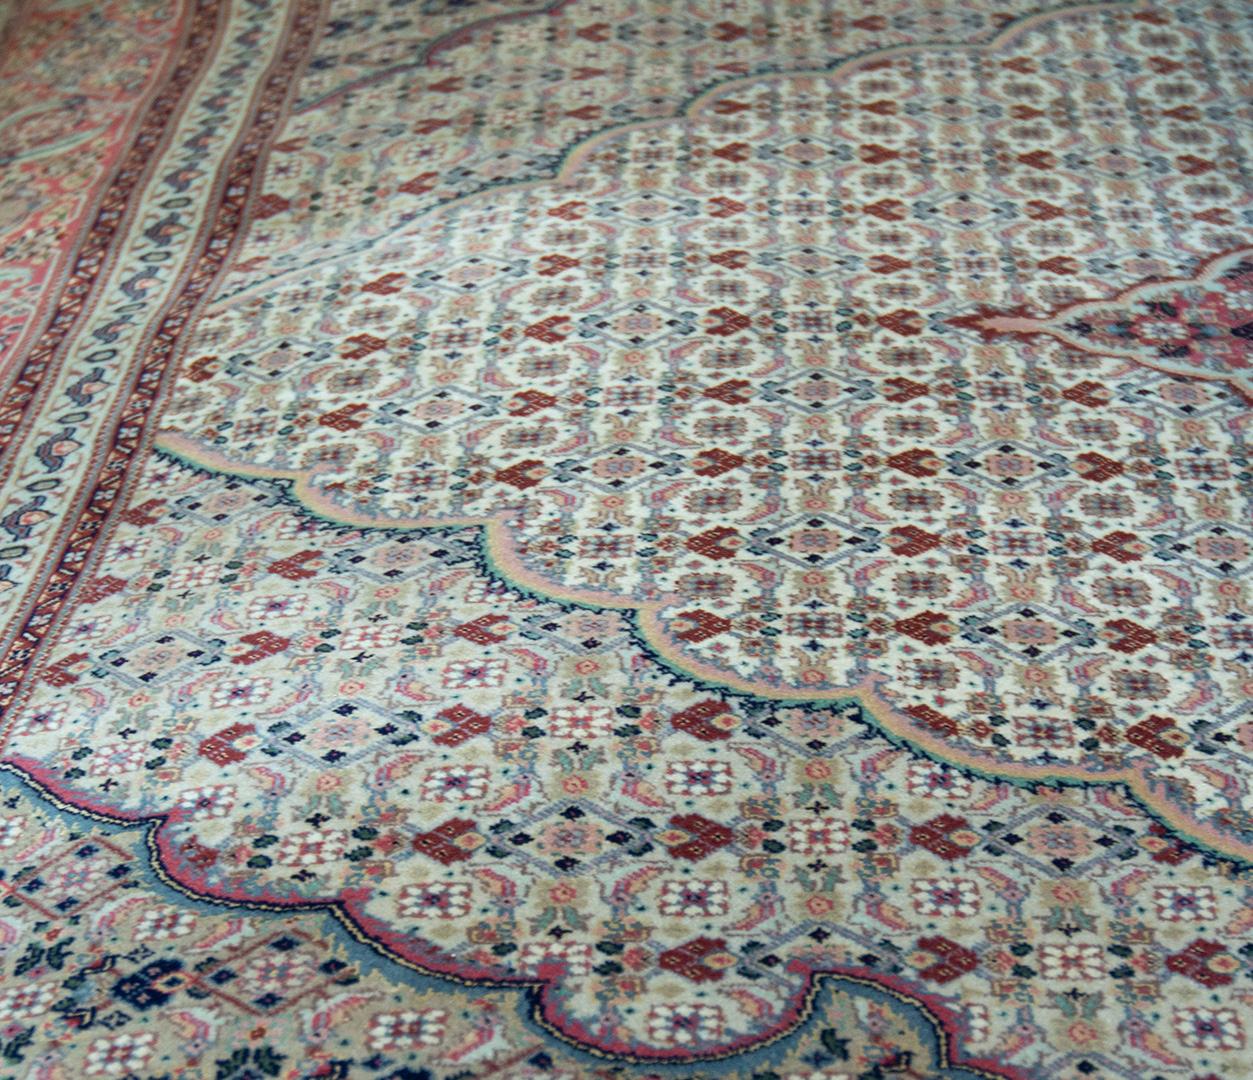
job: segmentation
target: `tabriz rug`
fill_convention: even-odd
[[[3,1077],[807,1080],[1239,1080],[1253,1076],[1253,644],[1248,436],[1253,409],[1253,8],[1236,0],[1048,4],[1047,0],[162,0],[9,0],[0,13],[0,708],[0,1073]]]

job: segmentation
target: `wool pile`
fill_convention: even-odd
[[[1253,9],[1238,0],[557,0],[9,0],[0,18],[0,1076],[16,1078],[500,1080],[1248,1080],[1253,1074],[1253,473]]]

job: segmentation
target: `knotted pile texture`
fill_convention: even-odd
[[[1253,398],[1253,9],[1238,0],[1048,4],[1035,0],[414,0],[12,0],[0,6],[0,1075],[13,1078],[515,1080],[1245,1080],[1253,1075],[1253,641],[1249,434]]]

